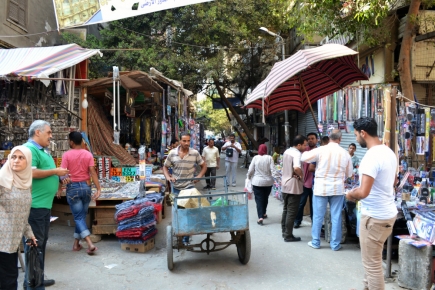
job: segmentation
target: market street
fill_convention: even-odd
[[[60,225],[53,221],[51,226],[47,248],[45,270],[47,278],[56,280],[56,284],[46,289],[213,289],[305,289],[309,290],[328,289],[338,290],[343,289],[362,289],[363,268],[361,262],[360,252],[354,239],[343,245],[343,249],[337,252],[332,251],[323,239],[320,251],[310,248],[307,244],[310,239],[310,225],[308,221],[304,221],[301,228],[295,230],[294,234],[302,238],[301,242],[285,243],[281,237],[281,227],[280,223],[282,210],[281,202],[270,196],[268,210],[268,217],[263,227],[256,224],[255,200],[249,200],[250,227],[252,246],[251,259],[247,265],[242,265],[238,259],[236,247],[232,245],[223,251],[209,254],[186,252],[187,251],[174,252],[174,271],[167,270],[166,251],[166,227],[171,221],[170,211],[168,206],[166,217],[157,227],[159,231],[156,237],[156,247],[145,253],[134,253],[121,250],[120,245],[114,235],[105,236],[96,244],[98,251],[95,256],[87,256],[85,250],[78,252],[72,252],[73,234],[74,228]],[[238,186],[229,189],[242,192],[247,169],[238,168]],[[229,233],[212,235],[212,238],[229,239]],[[386,283],[386,289],[402,289],[395,283]],[[223,157],[217,175],[224,175],[225,171]],[[23,284],[23,273],[20,269],[19,286]],[[198,189],[206,186],[204,182],[197,185]],[[220,180],[217,185],[217,189],[222,188]],[[197,235],[195,241],[203,238]],[[397,264],[393,264],[393,270],[397,268]],[[241,157],[239,163],[243,162]]]

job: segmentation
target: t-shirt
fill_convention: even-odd
[[[361,200],[361,213],[377,219],[385,220],[395,217],[397,213],[397,209],[394,200],[394,184],[397,165],[397,161],[396,156],[390,148],[384,145],[378,145],[370,148],[366,153],[360,164],[359,169],[360,175],[367,175],[375,179],[371,190],[369,194],[366,198]]]
[[[179,155],[180,146],[169,152],[168,156],[164,164],[168,168],[172,166],[172,175],[176,180],[181,179],[189,179],[194,178],[195,168],[195,164],[202,165],[204,162],[201,156],[197,150],[190,148],[188,153],[181,159]],[[193,182],[191,180],[187,181],[179,182],[177,180],[174,184],[174,187],[178,189],[184,189],[189,186],[193,185]]]
[[[212,168],[217,167],[217,158],[219,158],[219,150],[214,146],[211,148],[208,146],[203,149],[203,151],[202,156],[204,157],[207,165],[207,167]]]
[[[285,151],[283,155],[282,179],[281,182],[281,189],[283,193],[298,194],[302,194],[303,190],[303,178],[299,179],[293,177],[294,172],[294,168],[298,168],[302,169],[300,160],[301,156],[301,152],[297,149],[293,147],[291,147]]]
[[[59,178],[56,174],[51,176],[39,179],[33,178],[32,181],[32,208],[40,208],[51,209],[54,197],[59,187]],[[32,168],[44,170],[48,170],[55,169],[56,167],[54,160],[51,155],[46,152],[44,148],[32,140],[31,140],[23,145],[27,147],[31,150],[32,154]]]
[[[62,159],[61,167],[69,170],[70,171],[69,175],[72,182],[78,182],[85,181],[90,179],[89,167],[94,166],[94,162],[93,155],[88,151],[84,149],[73,149],[68,151],[63,154]]]
[[[230,147],[232,143],[229,141],[222,146],[223,147],[228,147],[225,149],[232,149],[233,151],[233,156],[231,157],[225,157],[225,161],[234,162],[238,162],[239,154],[239,152],[234,148],[229,148],[229,145]],[[235,142],[234,144],[237,149],[242,150],[241,144],[239,142]]]

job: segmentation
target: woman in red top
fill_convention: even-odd
[[[94,254],[97,249],[93,244],[90,238],[90,232],[86,224],[86,216],[91,199],[95,200],[99,197],[101,190],[96,171],[94,167],[94,162],[93,155],[88,151],[82,148],[82,135],[78,132],[71,132],[69,135],[69,141],[71,149],[63,154],[61,166],[63,168],[68,168],[70,173],[65,182],[67,183],[66,192],[67,200],[73,214],[76,226],[75,226],[73,251],[81,251],[80,239],[85,239],[88,245],[87,253],[90,255]],[[97,192],[92,196],[90,177],[91,177],[97,188]]]

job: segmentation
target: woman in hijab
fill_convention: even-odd
[[[32,155],[30,150],[23,146],[15,146],[12,150],[6,162],[0,170],[0,262],[0,289],[17,289],[18,269],[18,250],[22,236],[32,240],[32,244],[36,244],[36,240],[28,221],[32,198],[30,189],[32,182]]]
[[[269,155],[267,155],[267,145],[261,144],[258,150],[258,154],[252,160],[247,174],[247,178],[251,180],[252,185],[256,203],[257,207],[258,221],[256,222],[260,225],[263,225],[263,221],[267,216],[266,212],[268,203],[268,199],[271,192],[272,186],[274,182],[273,176],[275,175],[275,168],[273,158]]]

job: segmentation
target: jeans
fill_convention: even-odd
[[[91,187],[87,183],[83,181],[84,182],[74,182],[67,184],[66,191],[66,195],[68,204],[70,205],[71,211],[74,217],[75,225],[74,239],[82,239],[90,235],[90,232],[87,226],[86,221],[86,217],[88,210],[89,204],[91,200],[91,193],[92,195]]]
[[[281,222],[282,230],[282,234],[284,239],[293,238],[293,230],[294,222],[298,209],[300,203],[301,195],[299,194],[282,193],[284,203],[283,208],[283,213]]]
[[[43,254],[39,256],[41,269],[44,271],[45,257],[45,251],[48,238],[49,229],[50,223],[51,210],[44,208],[30,208],[30,214],[28,220],[38,244],[36,248]],[[45,290],[45,286],[41,284],[41,286],[34,288],[28,287],[24,289],[31,290]],[[24,285],[27,285],[28,264],[26,260],[26,272],[24,281]],[[30,247],[25,243],[25,239],[23,237],[24,247],[25,254],[29,251]],[[42,281],[44,278],[42,273],[42,275]]]
[[[310,209],[310,217],[312,222],[313,220],[313,201],[312,203],[313,195],[313,190],[314,189],[310,188],[303,187],[303,193],[302,193],[300,202],[298,212],[295,219],[295,225],[299,225],[302,223],[303,217],[304,208],[309,197]]]
[[[268,203],[268,199],[271,192],[272,186],[267,186],[261,187],[252,185],[253,190],[257,209],[258,219],[263,218],[266,213]]]
[[[320,247],[320,236],[322,225],[326,211],[328,202],[330,206],[331,221],[332,223],[330,245],[331,249],[336,250],[340,249],[340,244],[342,233],[341,223],[342,223],[341,217],[342,217],[341,213],[344,205],[344,195],[326,196],[321,196],[313,195],[313,208],[314,212],[313,216],[312,233],[312,245],[315,247]]]
[[[212,176],[210,177],[216,176],[216,167],[207,167],[207,170],[205,174],[205,178],[206,177]],[[215,188],[216,178],[209,178],[211,179],[206,179],[207,186],[213,188]]]
[[[363,283],[366,289],[375,289],[383,290],[385,287],[382,266],[382,253],[384,244],[387,238],[391,235],[394,224],[396,220],[396,217],[386,220],[376,219],[365,215],[361,215],[360,234],[360,243],[363,267],[365,271]]]
[[[236,174],[238,162],[233,162],[225,161],[226,178],[228,187],[230,185],[236,186]]]
[[[18,269],[17,265],[18,263],[18,252],[12,253],[0,252],[0,289],[5,290],[13,289],[17,289]]]

